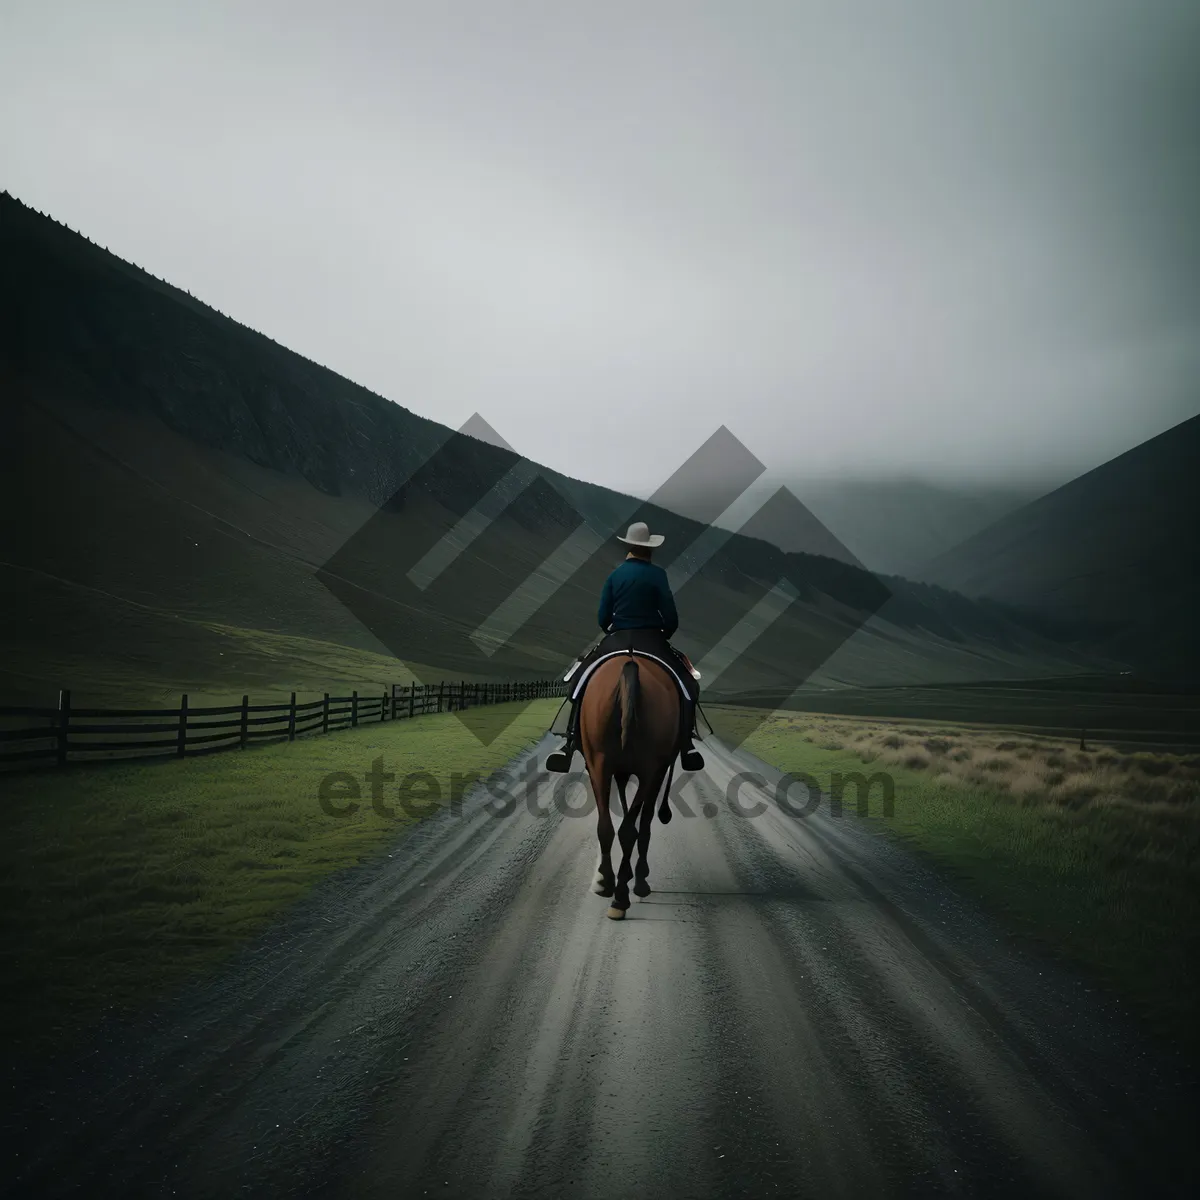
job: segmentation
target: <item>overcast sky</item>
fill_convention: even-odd
[[[679,0],[267,3],[5,1],[0,20],[0,187],[251,326],[411,409],[457,427],[477,410],[519,451],[580,477],[646,494],[717,426],[725,423],[780,478],[915,475],[939,481],[1061,481],[1200,411],[1200,10],[1195,0],[908,0],[873,4]]]

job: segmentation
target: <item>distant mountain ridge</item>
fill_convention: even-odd
[[[1147,672],[1200,682],[1200,636],[1196,630],[1200,611],[1200,415],[1184,421],[1009,515],[933,560],[921,572],[921,578],[971,596],[986,596],[1043,612],[1064,630],[1075,628],[1098,650]]]
[[[793,489],[818,518],[872,571],[918,579],[927,562],[1037,498],[1047,489],[1035,487],[936,484],[920,479],[820,481],[797,483]]]

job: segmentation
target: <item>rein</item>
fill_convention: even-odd
[[[659,814],[660,822],[664,824],[669,823],[672,815],[669,805],[669,800],[675,762],[673,757],[667,774],[664,792],[662,798],[659,809]]]

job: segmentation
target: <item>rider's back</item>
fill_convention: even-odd
[[[644,560],[629,557],[609,575],[603,590],[598,616],[600,627],[615,630],[650,628],[662,629],[669,638],[678,628],[678,617],[666,572],[660,566]]]

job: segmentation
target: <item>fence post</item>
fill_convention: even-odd
[[[356,727],[358,722],[358,693],[355,689],[352,694],[351,724],[352,728]]]
[[[294,741],[296,734],[296,691],[290,693],[290,704],[288,726],[288,741]]]
[[[181,701],[177,739],[177,757],[184,758],[186,750],[186,736],[188,705],[188,696],[185,692],[181,697]]]
[[[249,702],[249,696],[247,694],[243,696],[241,712],[240,733],[240,748],[245,750],[248,740]]]
[[[445,685],[445,680],[439,681],[437,714],[441,714],[443,711],[443,704]]]
[[[324,692],[323,697],[322,724],[322,734],[328,734],[329,710],[329,692]]]
[[[409,684],[409,719],[413,718],[415,711],[415,680]]]
[[[59,696],[57,731],[57,765],[62,766],[67,763],[68,744],[68,732],[71,703],[71,694],[70,689],[60,689]]]
[[[381,701],[381,713],[380,720],[382,724],[387,719],[388,713],[388,694],[385,689]]]
[[[397,704],[396,701],[396,686],[394,683],[391,687],[390,716],[391,721],[396,719]]]

